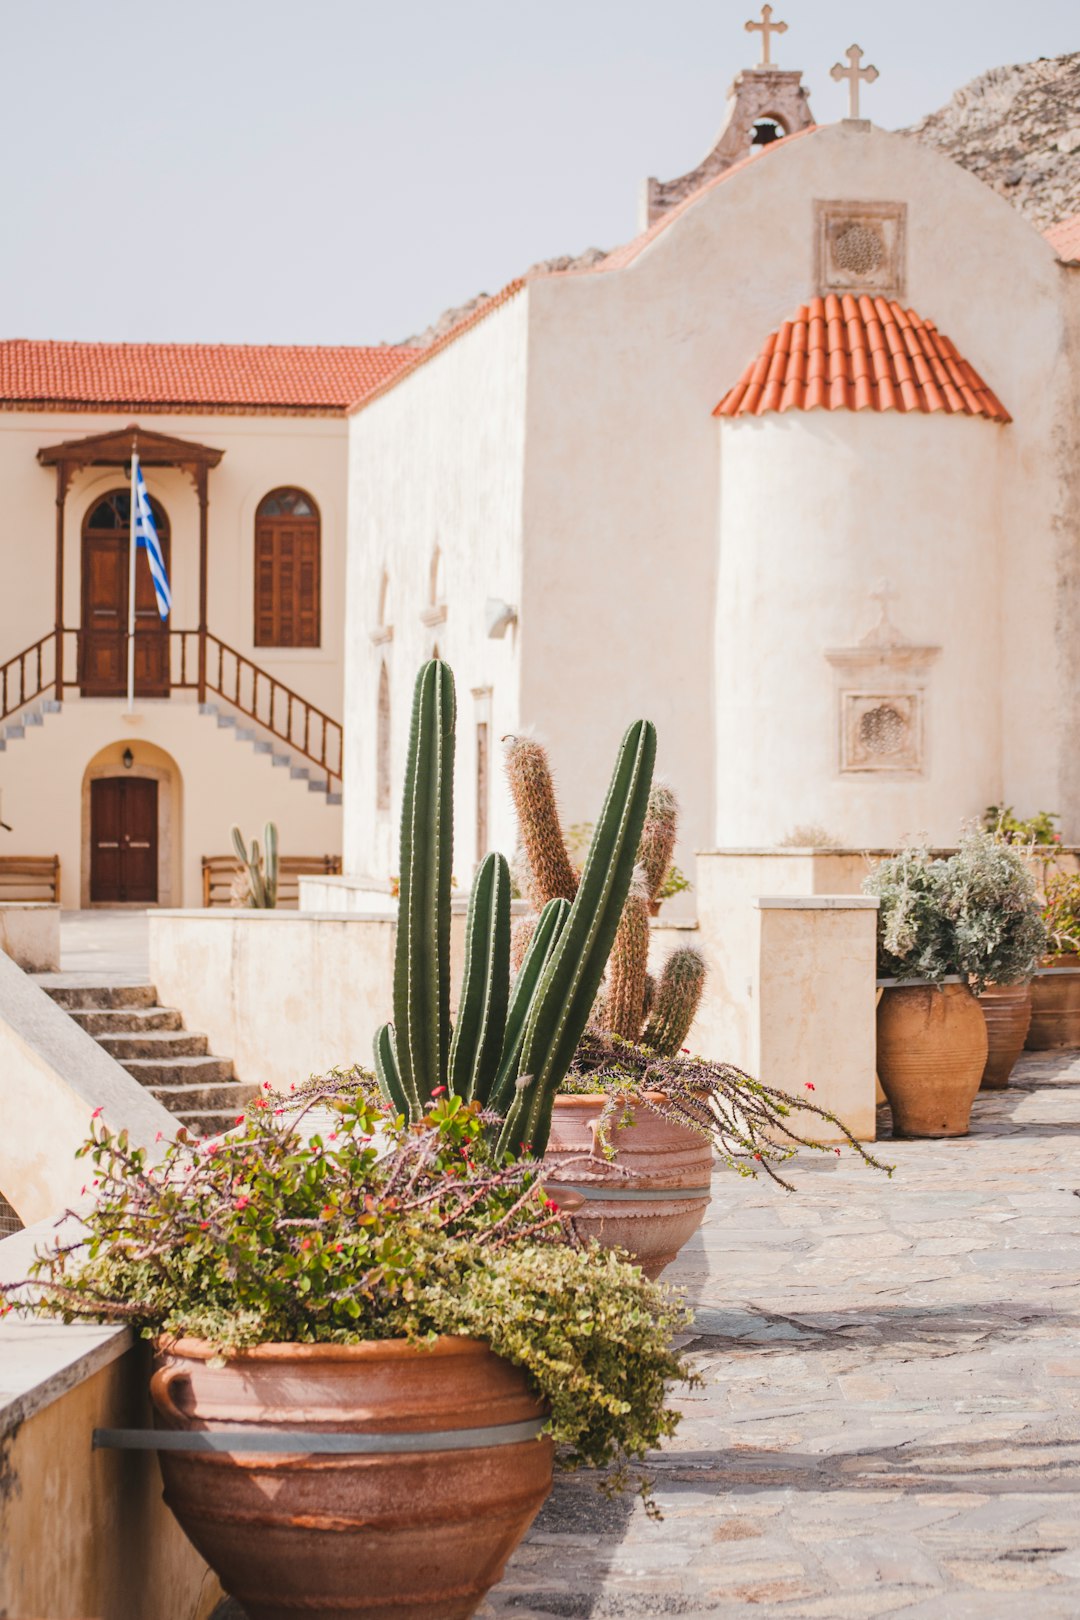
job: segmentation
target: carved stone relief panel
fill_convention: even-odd
[[[940,647],[912,645],[889,619],[888,602],[894,594],[887,584],[872,594],[880,602],[879,621],[855,646],[830,650],[825,654],[836,675],[837,717],[837,768],[841,775],[869,773],[907,777],[922,775],[926,772],[925,719],[930,667],[940,654]]]
[[[906,275],[906,204],[895,202],[815,201],[815,278],[820,294],[854,292],[893,298],[903,298]]]

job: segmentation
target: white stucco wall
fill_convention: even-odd
[[[736,420],[722,429],[719,523],[720,574],[716,624],[716,836],[719,847],[778,843],[799,826],[816,825],[849,845],[894,845],[915,834],[943,844],[955,838],[961,817],[977,816],[1001,794],[1001,561],[1002,551],[1000,442],[1007,429],[976,419],[817,411]],[[825,658],[826,649],[853,648],[879,619],[870,591],[886,576],[897,595],[889,605],[893,621],[913,644],[942,649],[926,673],[923,770],[919,773],[840,773],[840,684],[882,690],[873,677],[839,675]]]
[[[399,808],[413,686],[418,668],[436,646],[455,671],[459,709],[455,810],[455,871],[462,885],[471,877],[476,855],[476,724],[487,716],[490,740],[488,846],[512,853],[515,834],[499,761],[499,738],[519,723],[517,630],[512,626],[501,641],[485,636],[484,607],[488,597],[519,605],[528,296],[520,295],[488,314],[472,332],[351,418],[349,476],[349,561],[346,670],[345,869],[381,880],[397,870]],[[380,667],[388,670],[392,721],[390,810],[376,809],[376,713]],[[375,642],[370,633],[379,627],[383,574],[388,582],[386,618],[393,637]],[[441,552],[440,604],[431,602],[432,561],[436,548]],[[445,620],[425,624],[424,610],[445,603]]]

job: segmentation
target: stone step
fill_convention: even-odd
[[[193,1032],[170,1030],[149,1030],[139,1033],[104,1033],[95,1035],[99,1045],[119,1061],[130,1059],[153,1059],[160,1062],[171,1062],[174,1058],[189,1057],[205,1057],[210,1053],[207,1035]]]
[[[99,1008],[66,1008],[73,1020],[93,1036],[129,1034],[139,1035],[149,1031],[179,1031],[184,1027],[178,1010],[154,1006],[148,1007]]]
[[[207,1110],[191,1111],[186,1110],[175,1115],[178,1126],[184,1124],[193,1137],[199,1138],[222,1135],[235,1127],[236,1113],[230,1110],[226,1111]]]
[[[36,982],[65,1010],[81,1009],[156,1008],[157,994],[153,985],[131,982],[104,982],[82,981],[76,975],[69,979],[63,974],[45,974],[36,976]]]
[[[258,1093],[258,1088],[234,1080],[223,1084],[155,1085],[149,1088],[152,1095],[173,1113],[215,1111],[227,1116],[227,1128],[232,1128],[245,1107]]]
[[[150,1058],[137,1058],[119,1059],[123,1068],[143,1085],[148,1087],[193,1084],[202,1085],[236,1083],[232,1060],[208,1056],[191,1056],[161,1060]]]

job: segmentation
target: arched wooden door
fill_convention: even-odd
[[[80,685],[83,696],[122,696],[126,693],[130,510],[130,489],[117,489],[102,498],[87,512],[82,532],[82,606],[80,648]],[[141,550],[136,557],[135,650],[135,692],[143,697],[161,697],[170,694],[168,625],[160,618],[146,554]],[[151,497],[150,502],[166,567],[171,579],[169,522],[164,509]]]

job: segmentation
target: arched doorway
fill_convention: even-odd
[[[183,788],[180,768],[172,754],[139,738],[120,738],[98,751],[87,764],[82,781],[82,852],[79,901],[82,906],[173,905],[182,903],[181,801]]]
[[[80,684],[83,696],[116,697],[126,693],[130,514],[130,488],[113,490],[93,504],[84,518],[82,534],[82,609],[80,643]],[[160,618],[147,557],[141,552],[136,555],[135,647],[135,691],[144,698],[169,695],[168,628]],[[169,520],[164,510],[153,497],[149,498],[167,570],[171,576]]]

